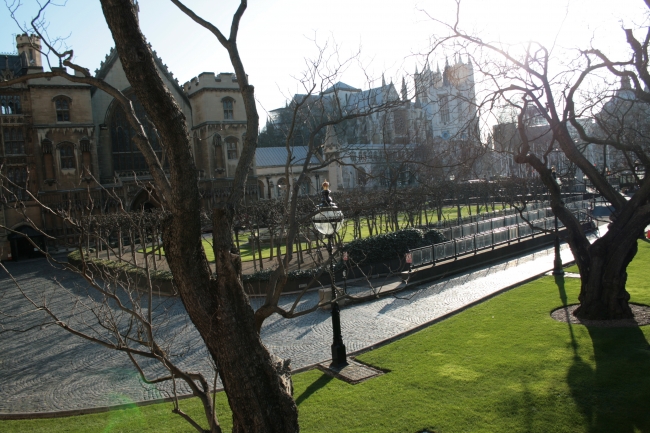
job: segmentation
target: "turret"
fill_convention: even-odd
[[[41,47],[41,39],[36,35],[21,34],[16,36],[16,41],[17,49],[23,63],[23,67],[32,68],[42,68]]]
[[[447,58],[446,58],[444,70],[443,75],[443,86],[448,86],[450,85],[449,76],[450,72],[450,68],[449,63]]]

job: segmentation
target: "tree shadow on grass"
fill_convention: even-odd
[[[313,394],[320,389],[325,387],[334,378],[326,374],[322,374],[319,378],[308,386],[295,400],[296,405],[299,405]]]
[[[578,354],[578,347],[573,330],[573,325],[568,323],[574,355],[573,362],[567,373],[567,382],[570,388],[572,397],[585,420],[589,432],[650,433],[650,350],[649,344],[640,328],[636,327],[587,327],[593,345],[595,368]],[[563,277],[556,277],[556,282],[563,305],[567,306],[567,300]]]
[[[647,408],[650,404],[650,349],[645,337],[638,327],[617,328],[587,327],[594,349],[595,369],[579,357],[575,357],[573,364],[568,371],[567,380],[574,400],[585,418],[590,432],[618,432],[623,433],[650,432],[650,412]]]
[[[555,282],[558,288],[559,293],[562,304],[565,309],[565,313],[568,316],[569,312],[566,308],[568,305],[568,300],[565,287],[564,275],[555,275]],[[574,357],[578,357],[577,349],[578,347],[571,322],[567,316],[566,320],[568,327],[570,335],[571,341],[571,345],[574,353]]]

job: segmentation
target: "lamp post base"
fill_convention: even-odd
[[[331,345],[332,361],[331,365],[335,367],[340,367],[348,365],[345,345],[342,343],[336,343]]]

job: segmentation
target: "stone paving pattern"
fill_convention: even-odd
[[[54,325],[49,325],[42,311],[33,311],[4,272],[0,270],[0,397],[0,413],[26,413],[70,410],[105,406],[168,397],[169,387],[158,388],[142,383],[125,354],[116,352],[74,336]],[[553,269],[553,248],[540,251],[432,283],[425,284],[370,302],[345,306],[341,313],[343,339],[349,353],[364,349],[454,311],[503,289]],[[293,370],[329,360],[332,335],[330,312],[320,309],[315,312],[295,319],[287,319],[274,315],[266,321],[262,331],[262,339],[270,351],[283,358],[291,358]],[[37,300],[47,299],[50,306],[64,317],[70,315],[73,295],[88,297],[83,279],[56,269],[43,259],[5,264],[27,294]],[[161,336],[173,338],[183,355],[178,358],[179,364],[212,377],[208,354],[198,334],[189,321],[181,302],[175,299],[161,298],[156,300],[168,323],[159,332]],[[309,292],[300,303],[299,310],[318,302],[318,292]],[[567,246],[563,244],[562,257],[565,264],[573,258]],[[295,298],[285,295],[281,302],[288,307]],[[262,303],[262,298],[251,298],[253,309]],[[19,329],[24,332],[13,332],[8,329]],[[179,391],[189,393],[184,386]]]

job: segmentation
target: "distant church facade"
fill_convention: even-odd
[[[266,130],[273,130],[277,142],[281,135],[278,130],[286,129],[296,104],[304,102],[311,112],[322,118],[320,111],[332,110],[335,115],[339,109],[341,114],[358,113],[371,113],[338,124],[328,129],[321,139],[324,144],[322,156],[326,159],[334,158],[340,161],[327,167],[332,190],[366,187],[407,186],[415,181],[403,164],[395,164],[398,159],[411,157],[425,145],[434,150],[429,153],[440,159],[459,158],[459,150],[475,139],[478,132],[474,72],[471,62],[457,57],[452,64],[446,63],[442,71],[438,68],[434,72],[428,63],[421,72],[415,71],[409,83],[403,78],[399,92],[393,83],[386,84],[384,77],[380,87],[362,90],[339,81],[318,95],[295,95],[284,107],[272,111]],[[436,163],[442,166],[452,161],[441,160]],[[282,146],[283,142],[271,145]]]

